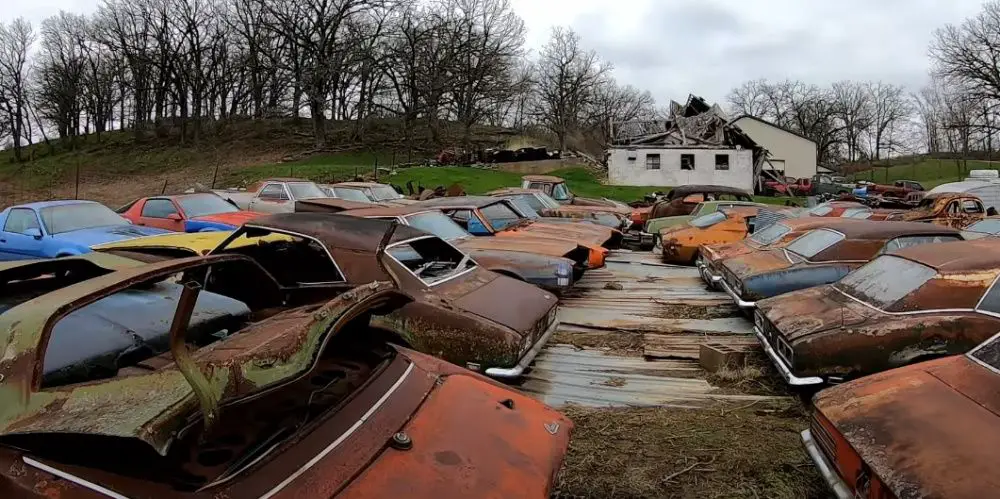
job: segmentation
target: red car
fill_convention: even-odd
[[[244,211],[214,193],[194,193],[180,195],[143,198],[134,201],[119,209],[118,213],[136,225],[154,227],[179,232],[200,232],[234,230],[249,221],[262,215],[258,212]]]

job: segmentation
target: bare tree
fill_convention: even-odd
[[[35,37],[31,24],[22,18],[18,18],[7,24],[0,23],[0,108],[5,116],[12,139],[14,157],[16,161],[22,161],[22,138],[31,142],[31,128],[28,121],[29,98],[28,94],[29,78],[29,64],[28,57],[29,49],[34,42]]]
[[[948,24],[936,31],[930,47],[930,54],[935,66],[935,73],[954,85],[961,86],[969,96],[977,99],[1000,100],[1000,69],[997,64],[1000,60],[1000,2],[991,1],[984,4],[980,13],[958,25]]]
[[[878,160],[883,159],[883,153],[891,153],[896,151],[899,142],[893,132],[912,115],[912,106],[902,86],[878,83],[867,83],[866,88],[870,105],[870,121],[865,133],[869,138],[869,151],[872,158]]]
[[[850,162],[858,161],[862,152],[862,137],[869,128],[872,120],[872,102],[871,95],[864,84],[850,81],[842,81],[832,84],[830,96],[833,102],[835,119],[839,120],[842,130],[842,141],[845,148],[845,159]]]
[[[551,39],[541,52],[538,65],[537,84],[539,96],[536,113],[542,125],[555,134],[558,139],[560,149],[565,149],[568,135],[572,132],[579,130],[581,123],[588,121],[590,117],[585,114],[592,107],[595,91],[611,68],[610,64],[600,60],[595,51],[587,51],[580,46],[580,37],[573,30],[566,28],[558,27],[553,29]]]

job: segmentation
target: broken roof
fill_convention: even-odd
[[[618,146],[654,145],[664,147],[702,147],[731,148],[740,147],[753,150],[758,154],[764,150],[737,126],[730,123],[722,109],[717,105],[709,105],[703,98],[691,95],[684,106],[674,101],[670,105],[670,116],[667,120],[634,121],[618,124],[615,129],[611,144]]]

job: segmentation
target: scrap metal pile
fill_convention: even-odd
[[[761,401],[764,397],[723,392],[705,380],[675,374],[699,369],[695,362],[708,347],[718,368],[729,354],[758,346],[790,387],[832,388],[817,396],[812,424],[801,440],[838,497],[916,497],[948,494],[909,460],[915,455],[950,463],[953,475],[989,476],[980,457],[995,454],[991,387],[1000,365],[995,331],[1000,330],[1000,239],[1000,220],[988,217],[979,197],[958,193],[929,195],[914,211],[880,210],[850,202],[832,202],[809,209],[787,208],[767,226],[756,223],[762,208],[747,193],[714,186],[685,186],[647,209],[633,209],[617,201],[576,197],[558,177],[527,176],[521,185],[483,195],[407,200],[387,185],[358,182],[319,186],[303,179],[268,179],[247,190],[204,191],[138,199],[116,211],[89,201],[53,201],[14,206],[0,212],[0,285],[0,497],[535,497],[549,497],[569,446],[573,423],[550,405],[705,407],[717,400]],[[618,357],[564,344],[595,339],[641,350],[641,357]],[[663,315],[671,308],[721,310],[728,301],[748,315],[705,318]],[[700,138],[721,133],[702,112],[677,122]],[[927,430],[964,444],[932,452]],[[973,442],[946,422],[963,421],[979,435]],[[651,251],[622,251],[628,242],[656,247]],[[965,496],[977,490],[965,478],[956,482]]]

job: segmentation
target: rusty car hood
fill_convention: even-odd
[[[526,223],[512,226],[501,232],[512,233],[522,233],[534,236],[549,238],[568,239],[600,246],[611,238],[614,231],[607,227],[591,224],[565,224],[538,222],[531,221]]]
[[[835,328],[855,326],[863,323],[875,315],[874,311],[840,293],[831,284],[792,292],[758,302],[757,306],[784,337],[792,343],[807,340],[810,335]]]
[[[455,306],[476,315],[506,326],[522,334],[530,333],[539,320],[543,319],[558,301],[555,296],[535,286],[519,280],[486,271],[476,271],[474,275],[466,279],[459,279],[439,286],[442,297]]]
[[[824,391],[815,398],[814,405],[828,419],[879,478],[895,492],[896,497],[928,497],[977,498],[992,495],[1000,486],[1000,475],[995,474],[995,463],[1000,457],[1000,433],[996,430],[1000,421],[1000,398],[996,395],[1000,382],[998,375],[975,363],[966,356],[958,356],[914,365],[871,376]]]
[[[570,217],[575,215],[580,216],[588,215],[594,213],[607,213],[625,215],[624,210],[621,208],[610,206],[599,206],[569,205],[560,205],[560,208],[546,208],[545,211],[551,213],[555,216],[565,216]]]
[[[555,239],[530,236],[526,233],[517,237],[470,237],[452,241],[452,244],[463,251],[475,249],[515,251],[562,257],[576,249],[578,244],[568,241],[562,241]]]
[[[123,376],[79,384],[39,390],[35,380],[36,357],[54,323],[70,311],[155,275],[169,275],[202,264],[249,259],[232,254],[165,261],[108,274],[32,299],[0,316],[0,327],[8,334],[0,336],[4,354],[0,361],[0,371],[7,378],[0,385],[0,435],[44,433],[73,433],[137,439],[149,445],[164,456],[173,441],[173,434],[199,407],[194,391],[176,364],[145,374]],[[193,352],[192,357],[209,382],[207,389],[223,402],[239,399],[296,376],[308,369],[331,329],[336,331],[358,306],[369,307],[390,295],[400,296],[388,283],[371,283],[347,292],[302,318],[297,327],[284,329],[280,335],[258,323],[234,335]]]
[[[773,249],[756,251],[750,253],[725,260],[722,264],[739,279],[744,279],[751,276],[778,270],[786,269],[794,265],[790,262],[783,249]]]
[[[445,377],[443,383],[431,393],[409,423],[402,429],[413,442],[413,448],[405,452],[387,449],[337,497],[349,498],[402,497],[442,498],[447,497],[550,497],[552,479],[559,469],[572,432],[572,422],[563,415],[524,395],[462,374]],[[510,409],[500,403],[510,399]]]
[[[706,261],[718,261],[736,257],[752,253],[755,249],[743,241],[730,243],[714,244],[705,245],[701,247],[701,253]]]

